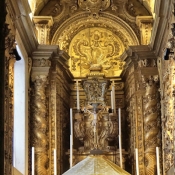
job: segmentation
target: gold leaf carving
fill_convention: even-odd
[[[93,27],[95,28],[88,28],[78,33],[73,39],[70,45],[69,52],[70,58],[71,56],[70,66],[71,72],[72,72],[74,76],[86,76],[89,72],[90,67],[95,64],[101,65],[102,67],[102,72],[107,76],[116,75],[114,76],[120,75],[121,72],[125,63],[120,60],[120,55],[122,54],[124,50],[124,46],[122,42],[119,38],[119,37],[114,34],[110,31],[103,28],[99,28]]]

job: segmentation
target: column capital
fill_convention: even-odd
[[[136,19],[136,23],[140,29],[141,37],[141,44],[144,45],[148,45],[150,42],[152,30],[153,24],[153,17],[151,16],[137,16]]]
[[[34,15],[33,20],[35,24],[35,26],[38,32],[37,35],[39,44],[49,44],[49,41],[50,29],[53,24],[53,20],[52,16],[35,16]]]

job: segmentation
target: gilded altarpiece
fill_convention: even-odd
[[[135,148],[138,148],[139,164],[139,174],[144,175],[151,175],[156,174],[156,147],[161,147],[160,138],[161,140],[160,123],[160,110],[159,87],[158,71],[157,69],[156,60],[153,53],[145,48],[139,48],[140,52],[131,47],[132,53],[130,51],[130,57],[126,58],[126,62],[127,68],[124,74],[125,84],[126,106],[128,119],[127,119],[130,130],[129,138],[129,157],[132,163],[131,167],[132,167],[132,174],[136,174],[135,163]]]

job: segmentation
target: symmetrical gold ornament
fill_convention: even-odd
[[[159,86],[158,71],[155,57],[153,53],[149,52],[149,48],[146,46],[141,46],[136,48],[139,50],[135,50],[135,47],[131,47],[130,56],[126,60],[129,65],[125,73],[126,79],[125,84],[126,92],[125,90],[126,96],[126,103],[128,114],[128,122],[130,130],[129,139],[130,137],[130,148],[131,152],[129,152],[129,156],[131,160],[134,158],[135,150],[133,149],[138,148],[139,168],[139,174],[143,175],[148,174],[146,175],[151,175],[156,174],[156,147],[161,147],[160,138],[161,140],[160,125],[160,115],[159,92]],[[132,173],[135,174],[136,169],[132,169]]]
[[[81,83],[85,93],[85,103],[81,106],[81,110],[74,114],[74,120],[75,118],[74,127],[75,137],[79,139],[83,144],[83,146],[80,146],[77,151],[74,151],[74,158],[73,156],[74,161],[73,163],[74,165],[79,162],[85,158],[90,154],[94,154],[92,152],[97,150],[101,150],[101,153],[106,155],[111,161],[119,165],[120,160],[119,155],[119,151],[115,145],[115,141],[118,135],[118,119],[117,114],[113,111],[109,112],[112,108],[105,102],[107,101],[106,96],[110,85],[110,81],[101,74],[100,73],[100,67],[97,65],[93,66],[93,64],[91,68],[91,73],[89,74],[87,79],[82,80]],[[124,168],[126,152],[123,149],[123,159],[122,157],[123,166]]]
[[[85,76],[89,73],[89,69],[90,69],[92,65],[100,65],[102,68],[102,72],[107,76],[116,76],[120,75],[123,69],[124,64],[125,63],[120,60],[120,56],[124,51],[125,46],[123,44],[119,37],[108,30],[103,28],[99,28],[93,27],[95,28],[88,28],[84,30],[83,30],[77,34],[71,42],[69,50],[69,54],[71,58],[70,61],[71,68],[70,69],[74,76]]]

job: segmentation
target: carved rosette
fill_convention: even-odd
[[[33,144],[35,148],[35,173],[38,175],[47,175],[47,171],[46,164],[48,163],[47,148],[48,144],[47,137],[47,129],[46,110],[46,98],[45,91],[47,80],[47,76],[45,75],[38,75],[34,77],[33,76],[34,88],[34,94],[33,113],[33,118],[32,122],[33,130]]]
[[[160,146],[160,135],[159,130],[160,126],[159,113],[159,96],[157,86],[157,79],[151,75],[146,83],[146,91],[144,101],[144,107],[145,105],[144,114],[144,130],[145,136],[144,134],[145,144],[145,171],[146,175],[151,175],[155,174],[156,170],[156,146]]]

